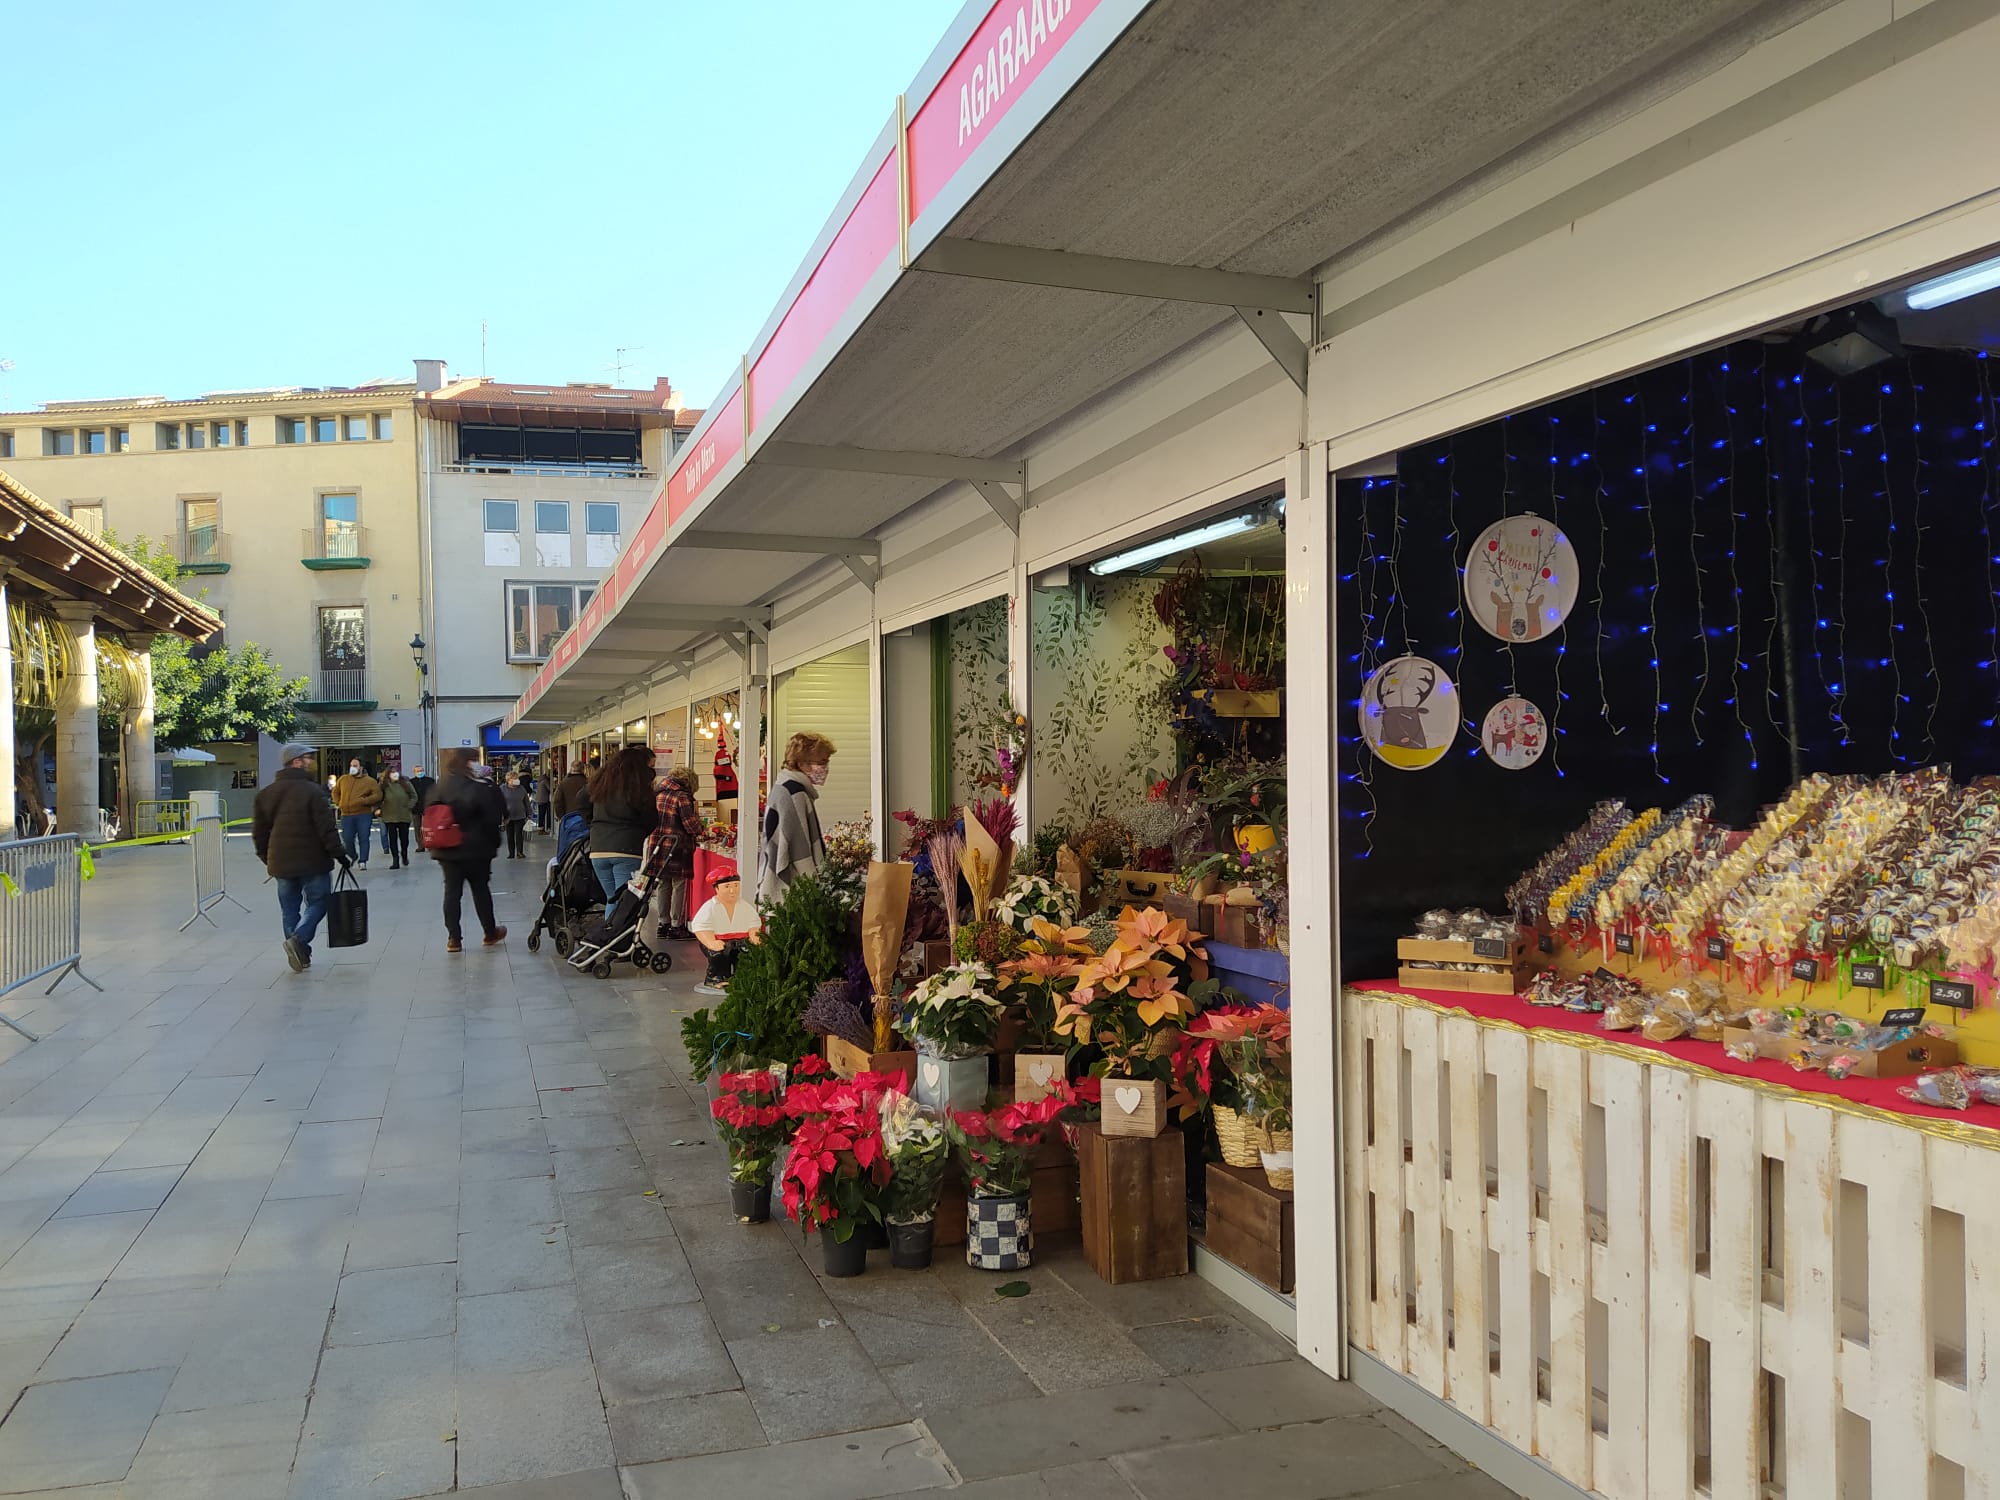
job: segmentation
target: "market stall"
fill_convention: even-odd
[[[1951,318],[1929,317],[1932,280],[1813,316],[1408,449],[1337,486],[1354,520],[1340,562],[1341,699],[1353,705],[1341,765],[1342,1065],[1347,1304],[1353,1346],[1594,1493],[1833,1495],[1871,1476],[1874,1493],[1991,1494],[1999,1483],[1977,1374],[2000,1321],[1985,1284],[2000,1110],[1994,941],[2000,937],[2000,780],[1995,431],[2000,428],[1979,297]]]

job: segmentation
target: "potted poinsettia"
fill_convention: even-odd
[[[1288,1011],[1269,1004],[1252,1007],[1231,1007],[1228,1012],[1204,1015],[1189,1031],[1199,1041],[1212,1041],[1241,1092],[1244,1124],[1272,1187],[1288,1190],[1292,1185],[1292,1107],[1290,1061],[1290,1019]]]
[[[883,1144],[878,1108],[838,1108],[825,1115],[814,1114],[800,1120],[784,1163],[782,1180],[785,1209],[804,1231],[819,1231],[826,1274],[836,1277],[858,1276],[864,1270],[868,1236],[860,1231],[863,1225],[881,1223],[881,1194],[890,1179],[890,1166]]]
[[[1088,941],[1088,928],[1058,925],[1038,917],[1032,919],[1022,953],[1002,967],[1001,984],[1008,999],[1020,1007],[1023,1017],[1021,1044],[1014,1057],[1015,1100],[1032,1101],[1047,1094],[1065,1079],[1067,1058],[1056,1024],[1060,1010],[1075,986],[1086,960],[1096,956]]]
[[[946,1128],[963,1164],[968,1184],[966,1260],[970,1267],[992,1270],[1020,1270],[1032,1264],[1033,1235],[1030,1199],[1034,1152],[1070,1106],[1062,1096],[1052,1095],[1034,1102],[1009,1104],[993,1111],[955,1111],[947,1116]]]
[[[987,1053],[991,1049],[1005,1009],[994,970],[981,962],[958,963],[923,981],[906,998],[900,1021],[901,1030],[914,1041],[917,1051],[917,1100],[933,1110],[974,1108],[985,1103],[987,1088]]]
[[[1023,874],[1013,878],[988,912],[990,917],[1009,926],[1025,937],[1031,935],[1034,923],[1039,921],[1067,927],[1076,917],[1076,895],[1069,888],[1040,874]]]
[[[920,1270],[931,1265],[935,1232],[935,1216],[951,1146],[943,1125],[906,1095],[890,1091],[880,1099],[881,1134],[890,1165],[890,1176],[883,1198],[883,1212],[887,1227],[892,1266]]]
[[[730,1154],[731,1205],[740,1222],[766,1223],[770,1216],[771,1182],[792,1128],[783,1097],[783,1080],[769,1069],[722,1074],[711,1112]]]
[[[1079,1048],[1095,1044],[1104,1056],[1096,1068],[1104,1077],[1102,1127],[1106,1136],[1158,1136],[1167,1123],[1165,1105],[1168,1067],[1184,1026],[1220,987],[1207,973],[1205,951],[1186,925],[1157,908],[1125,907],[1116,921],[1116,935],[1103,952],[1085,962],[1074,988],[1058,1014],[1057,1030]]]
[[[1222,1158],[1227,1165],[1253,1168],[1261,1165],[1256,1136],[1242,1115],[1245,1092],[1216,1039],[1214,1023],[1227,1017],[1251,1015],[1254,1006],[1230,1001],[1205,1008],[1192,1028],[1185,1032],[1168,1066],[1173,1084],[1168,1103],[1183,1123],[1208,1113],[1213,1123]]]

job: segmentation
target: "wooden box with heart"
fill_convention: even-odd
[[[916,1057],[915,1078],[917,1103],[935,1112],[983,1109],[988,1104],[989,1060],[985,1053],[962,1059],[943,1059],[919,1052]]]
[[[864,1072],[914,1074],[918,1055],[912,1050],[895,1050],[884,1052],[869,1052],[841,1038],[832,1036],[825,1038],[827,1061],[834,1072],[841,1077],[851,1079]]]
[[[1066,1056],[1061,1053],[1044,1053],[1022,1052],[1013,1054],[1012,1082],[1015,1102],[1032,1103],[1045,1097],[1066,1078]]]
[[[1110,1137],[1147,1138],[1159,1136],[1167,1125],[1166,1086],[1161,1080],[1111,1076],[1103,1079],[1101,1117],[1103,1134]]]
[[[1087,1122],[1078,1129],[1079,1194],[1084,1253],[1090,1266],[1104,1281],[1114,1285],[1186,1274],[1190,1268],[1187,1218],[1185,1140],[1177,1131],[1148,1140],[1120,1139]]]

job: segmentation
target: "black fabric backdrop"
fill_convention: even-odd
[[[1984,356],[1926,351],[1837,381],[1785,344],[1744,342],[1400,453],[1395,479],[1342,480],[1335,489],[1342,705],[1340,856],[1344,972],[1354,978],[1393,974],[1395,940],[1424,908],[1478,904],[1499,911],[1505,886],[1606,797],[1623,797],[1635,810],[1709,792],[1737,827],[1781,795],[1799,770],[1872,773],[1946,761],[1960,777],[2000,772],[2000,624],[1994,371]],[[1581,567],[1577,604],[1558,635],[1510,648],[1464,613],[1458,570],[1479,530],[1502,516],[1527,512],[1553,519],[1572,541]],[[1406,650],[1432,658],[1457,681],[1463,722],[1450,752],[1429,770],[1406,773],[1374,759],[1360,739],[1356,716],[1365,673]],[[1478,722],[1511,685],[1552,720],[1551,749],[1527,771],[1505,772],[1478,751]]]

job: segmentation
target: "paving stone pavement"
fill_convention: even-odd
[[[984,1500],[1164,1500],[1221,1495],[1480,1500],[1509,1493],[1359,1394],[1324,1377],[1199,1280],[1110,1288],[1091,1275],[1074,1240],[1047,1239],[1022,1300],[996,1299],[993,1278],[946,1259],[932,1270],[824,1280],[817,1250],[788,1225],[738,1226],[729,1214],[725,1164],[678,1041],[679,1018],[694,1006],[691,950],[672,975],[595,980],[525,950],[541,860],[496,864],[496,901],[513,932],[502,949],[445,955],[434,869],[368,872],[374,940],[290,974],[279,951],[275,900],[243,838],[227,849],[230,890],[246,904],[176,934],[189,902],[188,852],[175,846],[110,854],[86,889],[86,966],[105,993],[68,981],[49,999],[30,987],[0,1005],[45,1038],[30,1046],[0,1028],[0,1492],[104,1500],[269,1500],[474,1494],[496,1500],[693,1500],[712,1495],[848,1500],[952,1490]]]

